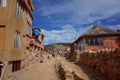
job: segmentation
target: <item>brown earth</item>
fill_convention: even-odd
[[[45,59],[43,63],[40,63],[34,64],[29,67],[27,67],[27,68],[20,71],[16,72],[12,74],[9,80],[58,80],[58,78],[55,71],[54,67],[54,63],[55,64],[58,62],[62,63],[62,65],[66,66],[67,69],[74,71],[75,74],[76,72],[78,76],[76,77],[79,77],[84,80],[108,80],[105,76],[100,73],[85,66],[84,65],[78,66],[71,62],[69,62],[66,60],[65,59],[65,58],[58,56],[60,57],[54,58],[53,57],[49,55],[49,59],[48,60],[48,55],[47,55],[44,57]]]
[[[46,55],[45,58],[45,59],[43,63],[40,63],[34,64],[29,67],[27,67],[27,68],[22,70],[18,72],[16,72],[13,74],[11,79],[9,80],[57,80],[57,77],[55,72],[54,65],[56,61],[56,59],[55,58],[51,58],[51,56],[48,60]]]
[[[80,79],[74,79],[75,80],[110,80],[108,77],[97,71],[92,69],[85,65],[81,64],[79,64],[79,67],[77,63],[69,62],[63,57],[59,57],[59,60],[64,67],[65,71],[66,69],[66,73],[69,72],[74,73],[76,75],[78,75],[76,76]],[[69,79],[72,80],[73,80],[73,79]],[[76,64],[77,64],[77,65],[76,66]]]

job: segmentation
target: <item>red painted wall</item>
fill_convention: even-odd
[[[103,49],[103,46],[85,46],[85,50],[98,50]]]
[[[118,48],[119,45],[118,44],[116,40],[105,39],[104,41],[104,45],[102,46],[87,46],[86,44],[85,49],[86,50],[98,50],[108,48],[109,49]]]

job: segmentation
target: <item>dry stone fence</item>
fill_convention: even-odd
[[[89,66],[90,67],[95,69],[110,77],[112,80],[120,80],[120,48],[116,48],[118,49],[109,49],[111,50],[105,49],[100,51],[92,52],[84,52],[79,54],[79,58],[78,62],[81,63],[82,63]]]

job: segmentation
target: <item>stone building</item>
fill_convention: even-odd
[[[20,70],[24,63],[25,57],[26,46],[25,39],[26,35],[28,37],[30,37],[32,33],[32,23],[33,19],[32,12],[34,9],[34,7],[32,3],[32,0],[0,0],[0,75],[1,80],[8,80],[8,76],[13,73],[19,70]]]
[[[116,31],[103,27],[99,25],[94,25],[93,27],[86,32],[81,35],[78,39],[71,44],[71,53],[74,53],[75,51],[75,50],[83,52],[84,51],[91,51],[89,50],[95,51],[103,49],[109,49],[118,48],[119,46],[118,36],[119,37],[120,37],[120,33]]]
[[[43,45],[43,41],[45,36],[42,34],[40,28],[39,27],[37,28],[32,28],[32,33],[31,37],[26,37],[26,44],[27,42],[26,47],[25,58],[24,62],[24,66],[23,67],[29,66],[29,65],[37,62],[41,62],[43,59],[42,55],[43,53],[44,48]]]
[[[34,43],[30,43],[30,47],[31,45],[33,52],[35,50],[36,50],[36,55],[38,55],[41,59],[43,55],[43,52],[44,48],[43,41],[45,37],[44,33],[43,35],[40,28],[38,26],[37,28],[33,28],[32,39],[34,39],[32,42]],[[33,50],[33,49],[34,49],[34,50]]]

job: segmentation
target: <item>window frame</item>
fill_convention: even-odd
[[[19,49],[20,47],[20,32],[16,30],[15,33],[14,44],[14,48]]]
[[[26,30],[26,34],[29,36],[31,36],[32,29],[30,24],[28,23],[27,22]]]
[[[17,0],[16,6],[16,10],[15,10],[17,15],[19,15],[19,2]]]
[[[19,1],[17,1],[16,3],[16,7],[15,10],[16,8],[15,12],[17,15],[17,16],[21,17],[19,18],[23,20],[24,16],[24,9],[21,5]]]
[[[2,5],[2,0],[0,0],[0,8]]]
[[[88,45],[92,46],[95,46],[94,39],[90,39],[90,44]]]
[[[95,46],[99,46],[99,38],[95,38]]]
[[[85,39],[85,44],[87,44],[89,46],[103,46],[104,44],[104,38],[93,38],[89,39]]]
[[[7,7],[8,0],[0,0],[0,8],[3,7]]]
[[[100,38],[99,41],[99,45],[102,46],[104,45],[104,38]]]

